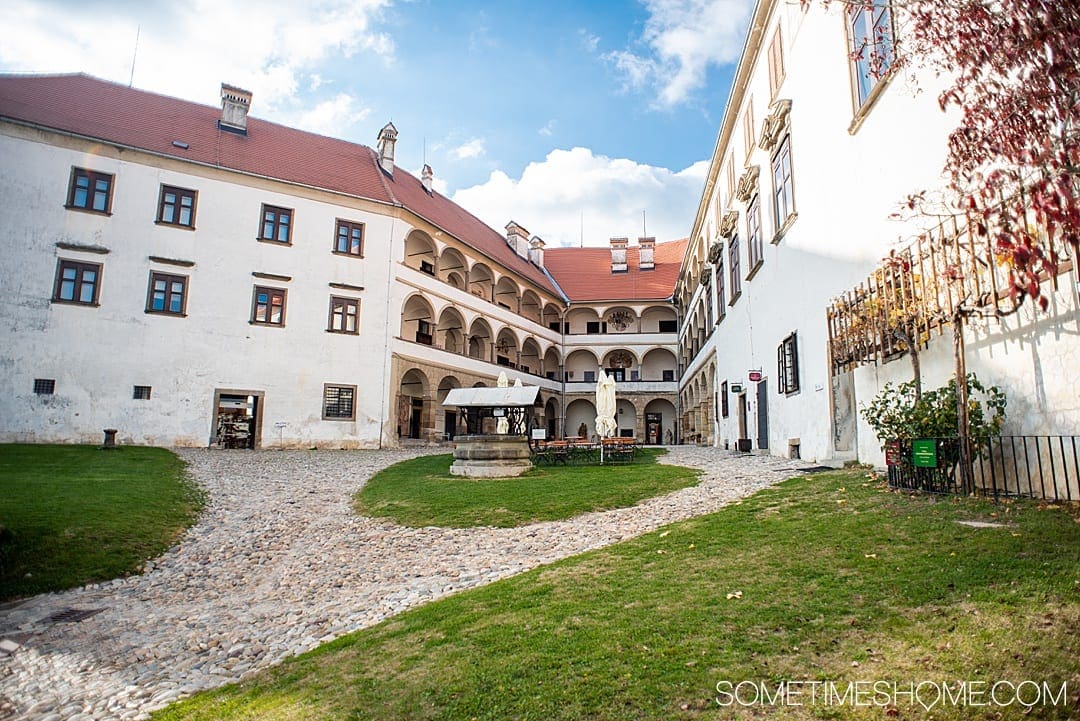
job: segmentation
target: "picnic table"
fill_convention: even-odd
[[[595,464],[600,462],[602,448],[604,463],[632,463],[637,441],[633,438],[607,438],[598,443],[582,437],[568,437],[563,439],[547,441],[539,440],[534,443],[532,454],[533,462],[538,465],[546,463],[550,465],[563,464]]]

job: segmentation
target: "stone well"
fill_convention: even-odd
[[[476,434],[455,437],[454,461],[450,469],[451,474],[472,478],[497,478],[518,476],[534,466],[529,458],[530,452],[527,436],[521,435]]]

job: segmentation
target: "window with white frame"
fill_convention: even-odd
[[[854,3],[847,8],[849,51],[856,107],[860,108],[867,102],[876,86],[887,74],[895,59],[892,17],[889,0],[870,0],[866,2]]]

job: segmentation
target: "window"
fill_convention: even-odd
[[[53,301],[96,306],[98,302],[100,283],[101,265],[60,259],[58,263],[57,277],[54,292]]]
[[[763,261],[763,255],[760,216],[760,205],[759,196],[755,194],[748,206],[747,211],[749,272],[751,276],[755,270]]]
[[[426,320],[418,320],[415,341],[422,344],[431,345],[433,344],[432,329],[431,323]]]
[[[726,380],[721,383],[720,390],[720,394],[721,416],[725,418],[729,416],[728,382]]]
[[[80,168],[73,168],[66,207],[73,209],[79,209],[102,214],[109,214],[111,210],[111,200],[113,180],[114,176]]]
[[[740,259],[739,252],[739,239],[737,233],[731,237],[729,244],[730,287],[731,298],[730,303],[734,303],[741,293]]]
[[[259,239],[287,244],[291,244],[291,230],[292,210],[264,204],[262,210]]]
[[[186,308],[186,289],[188,277],[162,273],[152,271],[150,275],[150,282],[147,301],[146,312],[173,315],[184,315]]]
[[[133,399],[140,400],[148,400],[151,398],[152,386],[136,385],[133,388]]]
[[[777,232],[781,229],[785,222],[794,211],[793,188],[790,152],[790,136],[785,136],[772,159],[773,187],[773,215]]]
[[[768,56],[770,88],[770,93],[771,97],[775,97],[779,88],[785,77],[781,30],[778,26],[769,45]]]
[[[596,382],[596,371],[584,371],[584,382]]]
[[[678,329],[678,325],[676,320],[660,320],[658,323],[658,332],[663,333],[677,333]]]
[[[796,393],[799,389],[799,382],[797,348],[797,340],[796,333],[791,333],[780,345],[777,352],[778,374],[778,388],[780,393],[785,394]]]
[[[55,379],[34,379],[33,392],[39,395],[52,395],[55,391]]]
[[[731,204],[735,195],[736,179],[734,157],[733,152],[729,157],[727,172],[727,195],[725,203],[725,207]]]
[[[334,253],[363,257],[364,224],[341,220],[337,220],[337,231],[334,249]]]
[[[328,331],[337,333],[358,334],[359,330],[358,324],[360,303],[359,299],[331,296]]]
[[[587,334],[594,334],[607,333],[607,322],[587,322],[586,329]]]
[[[255,286],[253,296],[253,307],[251,323],[259,324],[283,326],[285,317],[286,289]]]
[[[323,420],[355,420],[355,398],[356,386],[346,385],[348,386],[324,384],[323,415]]]
[[[719,257],[714,273],[715,299],[718,311],[717,316],[717,323],[724,319],[726,313],[725,282],[725,272],[723,259]]]
[[[662,380],[667,382],[671,382],[675,380],[675,371],[672,369],[663,369],[662,372]]]
[[[423,260],[420,263],[420,271],[426,274],[434,276],[435,274],[435,268],[433,263],[429,261]],[[505,308],[509,308],[507,304],[499,303]]]
[[[849,53],[855,90],[856,105],[860,108],[866,103],[877,84],[885,77],[894,60],[894,41],[890,8],[888,0],[876,0],[872,2],[852,4],[848,7]]]
[[[190,228],[194,227],[196,193],[197,191],[162,185],[157,222],[163,224],[173,225]]]
[[[743,119],[744,148],[746,161],[748,163],[755,144],[755,133],[753,113],[753,100],[752,95],[747,104]]]

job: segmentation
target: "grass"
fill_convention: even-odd
[[[449,474],[452,455],[422,457],[396,464],[378,473],[364,485],[355,498],[355,509],[364,515],[390,518],[402,525],[417,527],[432,526],[459,527],[479,526],[512,527],[534,522],[569,518],[585,512],[630,506],[639,501],[692,485],[697,481],[697,472],[686,468],[656,464],[656,457],[667,452],[662,449],[647,449],[636,452],[634,464],[616,465],[540,466],[517,478],[499,479],[467,479]]]
[[[137,571],[145,560],[161,553],[173,543],[180,532],[193,522],[201,505],[201,493],[188,479],[183,462],[168,450],[130,446],[104,451],[92,446],[54,445],[0,445],[0,524],[4,529],[0,538],[0,600],[79,586],[89,582],[111,579]]]
[[[1080,678],[1080,526],[1076,512],[1021,502],[997,505],[979,499],[939,499],[888,492],[863,472],[848,470],[792,480],[721,511],[421,607],[262,672],[245,683],[194,696],[155,715],[158,720],[402,719],[563,720],[790,718],[1076,719]],[[921,682],[1023,680],[1069,685],[1070,706],[1001,707],[937,706],[929,714],[903,699],[893,709],[831,705],[718,707],[717,683],[786,680]],[[956,520],[1000,521],[1007,527],[973,529]]]

